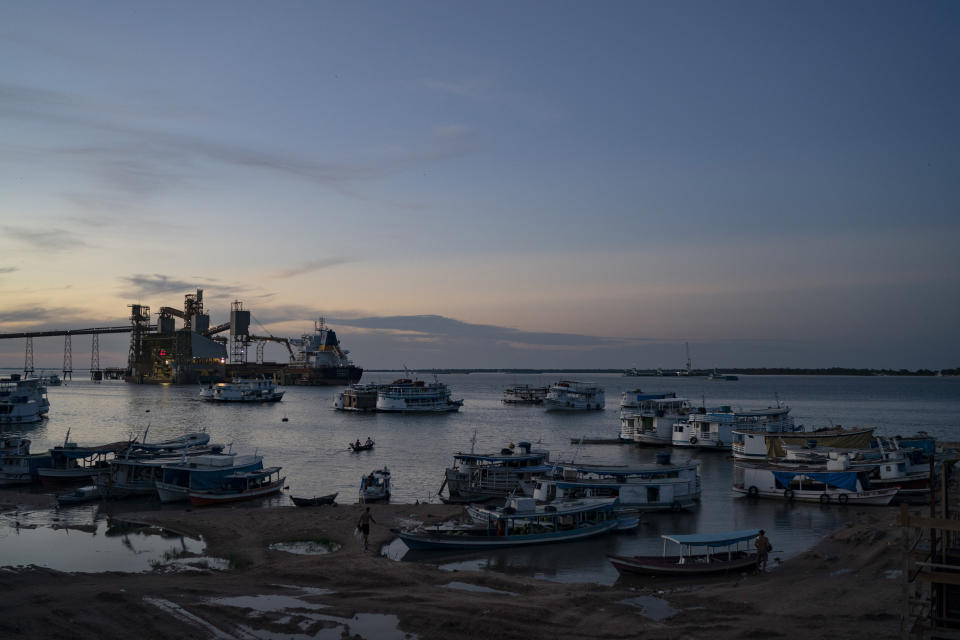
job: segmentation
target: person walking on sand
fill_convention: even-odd
[[[772,549],[772,545],[768,538],[765,535],[765,531],[761,529],[758,536],[755,540],[754,544],[757,550],[757,563],[758,569],[762,572],[766,572],[766,567],[769,553]]]
[[[366,507],[366,510],[361,513],[357,526],[361,533],[364,550],[368,550],[368,540],[370,529],[370,522],[376,522],[371,513],[370,512],[370,507]]]

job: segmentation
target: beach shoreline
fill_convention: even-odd
[[[416,522],[435,523],[462,515],[463,507],[437,504],[388,504],[371,506],[375,518],[368,552],[352,536],[362,505],[256,508],[248,505],[199,509],[128,511],[119,503],[104,503],[102,511],[117,519],[142,523],[205,539],[207,556],[229,559],[234,568],[228,571],[68,574],[40,568],[5,570],[0,585],[7,615],[0,617],[0,631],[6,637],[43,638],[124,638],[135,628],[142,637],[208,638],[213,637],[310,637],[339,628],[349,637],[490,638],[673,638],[812,637],[877,638],[898,637],[903,590],[900,528],[896,526],[897,507],[850,508],[846,524],[803,553],[782,563],[773,562],[767,573],[743,573],[708,579],[621,578],[613,585],[558,583],[491,571],[445,571],[424,563],[395,561],[381,556],[378,550],[395,536],[390,529]],[[298,555],[268,549],[272,543],[323,539],[341,544],[340,550],[324,555]],[[236,597],[266,596],[299,598],[305,607],[270,613],[237,605]],[[28,494],[8,494],[1,501],[22,498]],[[371,613],[381,626],[368,627]],[[322,615],[308,612],[322,605]]]

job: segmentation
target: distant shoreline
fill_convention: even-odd
[[[833,376],[914,376],[928,377],[960,375],[960,368],[937,370],[920,369],[916,370],[870,369],[862,369],[834,367],[817,369],[809,368],[717,368],[723,374],[762,375],[810,375]],[[442,369],[417,369],[415,373],[426,374],[460,374],[483,373],[526,374],[578,373],[593,374],[620,374],[626,377],[705,377],[711,374],[714,370],[693,370],[688,374],[679,374],[675,371],[666,371],[660,376],[656,370],[637,369],[635,373],[628,373],[621,369],[538,369],[516,368],[493,369],[477,368],[444,368]],[[365,373],[404,373],[404,369],[365,369]]]

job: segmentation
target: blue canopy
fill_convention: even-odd
[[[662,535],[662,538],[684,545],[695,546],[705,546],[716,547],[730,545],[739,542],[754,539],[759,535],[759,529],[751,529],[735,531],[721,532],[710,534]]]
[[[795,476],[802,475],[816,482],[821,482],[826,485],[846,490],[853,492],[857,491],[857,472],[820,472],[800,471],[796,472],[772,471],[773,474],[778,482],[785,487],[789,486]]]

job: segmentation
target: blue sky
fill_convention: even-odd
[[[960,103],[960,11],[954,3],[612,2],[378,2],[33,3],[0,8],[0,290],[0,332],[123,323],[128,303],[181,306],[183,294],[201,286],[215,319],[239,298],[278,335],[299,335],[318,314],[337,319],[344,343],[364,366],[600,367],[681,366],[687,341],[707,366],[793,366],[958,367],[958,286]],[[0,365],[22,363],[22,343],[0,343]],[[56,365],[60,344],[40,349]],[[424,316],[448,319],[442,330]]]

